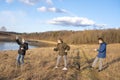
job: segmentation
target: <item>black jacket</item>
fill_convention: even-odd
[[[18,54],[20,54],[25,55],[26,51],[27,49],[28,51],[28,43],[25,42],[25,43],[20,42],[19,39],[16,39],[17,44],[21,46],[19,46]]]

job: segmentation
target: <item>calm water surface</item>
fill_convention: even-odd
[[[13,42],[0,42],[0,50],[18,50],[19,49],[19,45],[17,43]],[[29,49],[34,48],[36,48],[36,46],[29,45]]]

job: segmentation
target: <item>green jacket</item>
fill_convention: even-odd
[[[58,43],[56,48],[54,48],[54,51],[58,51],[58,54],[62,56],[67,55],[66,49],[68,52],[70,50],[70,46],[69,46],[65,43]]]

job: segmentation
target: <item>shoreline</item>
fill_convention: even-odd
[[[54,46],[54,44],[48,43],[42,41],[34,40],[29,39],[29,41],[27,38],[26,42],[29,42],[27,43],[33,46],[42,47],[49,47]],[[15,39],[5,38],[7,37],[3,38],[0,38],[0,42],[16,42]]]
[[[36,48],[31,48],[34,49],[42,48],[46,48],[49,47],[47,48],[54,47],[55,47],[57,43],[58,42],[51,41],[41,40],[29,39],[30,40],[25,40],[27,41],[29,45],[34,46],[36,46]],[[77,47],[90,46],[95,46],[100,44],[77,44],[79,45],[73,44],[67,44],[70,45],[72,47],[76,47],[77,49]],[[2,41],[4,40],[0,38],[0,42],[10,42],[15,42],[15,40],[11,40],[9,39],[8,41],[6,40]],[[111,44],[107,44],[110,45],[120,45],[120,43],[113,43]],[[17,51],[15,50],[0,50],[3,51]],[[31,49],[30,48],[30,50],[31,50]]]

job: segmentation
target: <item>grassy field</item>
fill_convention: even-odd
[[[107,51],[107,57],[105,61],[104,62],[104,69],[103,71],[98,73],[96,69],[94,70],[90,69],[89,67],[92,63],[92,62],[95,57],[97,53],[93,51],[93,49],[98,47],[98,45],[83,45],[73,46],[72,44],[70,52],[68,54],[68,71],[62,71],[63,65],[63,63],[61,63],[58,69],[54,69],[56,61],[57,53],[53,51],[53,47],[39,48],[28,50],[26,55],[25,58],[25,63],[23,66],[19,67],[16,66],[16,61],[17,51],[0,51],[0,80],[120,80],[120,73],[119,75],[120,67],[120,44],[108,44]],[[76,55],[75,50],[79,48],[81,60],[80,58],[81,69],[80,71],[75,69],[74,67],[71,67],[73,61],[73,57],[77,56]]]

